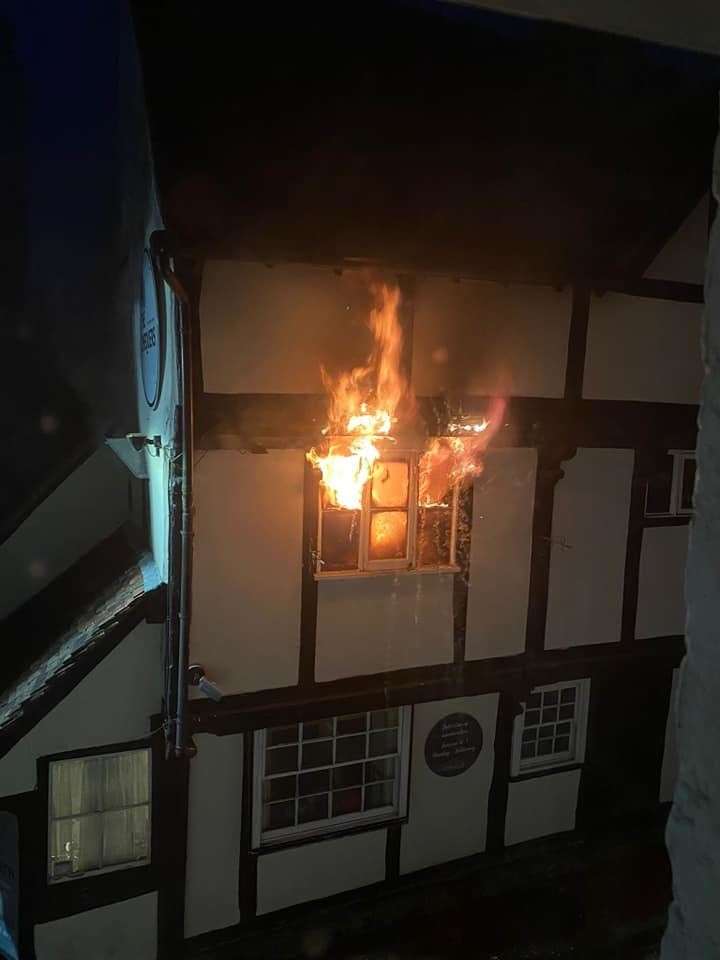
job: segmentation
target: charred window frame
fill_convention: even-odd
[[[693,498],[696,464],[696,452],[688,450],[670,450],[657,461],[656,468],[646,481],[645,505],[644,514],[649,518],[690,516],[693,512]]]
[[[319,491],[317,549],[315,574],[317,578],[346,578],[356,576],[369,576],[391,572],[457,572],[456,550],[459,492],[457,484],[451,487],[442,504],[423,505],[418,502],[418,467],[420,455],[414,451],[392,451],[376,462],[371,480],[365,485],[361,510],[353,510],[330,506],[321,484]]]

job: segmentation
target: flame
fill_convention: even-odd
[[[505,405],[504,400],[495,400],[490,419],[485,418],[475,421],[468,420],[450,423],[447,428],[451,436],[433,438],[418,463],[418,503],[423,507],[448,505],[448,495],[454,487],[480,475],[484,467],[483,456],[494,434],[502,421]]]
[[[403,337],[398,315],[401,298],[398,287],[375,285],[372,289],[375,301],[368,323],[375,344],[366,364],[334,377],[322,368],[323,383],[329,396],[328,425],[323,432],[332,438],[319,450],[313,447],[307,454],[308,461],[321,472],[321,483],[328,503],[334,507],[352,510],[361,510],[363,491],[381,454],[378,441],[389,438],[400,403],[412,406],[412,396],[401,368]]]

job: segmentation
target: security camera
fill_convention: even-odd
[[[189,684],[196,686],[203,695],[216,702],[222,701],[224,695],[221,689],[215,683],[208,679],[202,666],[198,664],[193,664],[188,668],[187,679]]]

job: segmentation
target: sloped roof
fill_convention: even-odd
[[[157,571],[149,554],[133,546],[133,536],[122,528],[87,554],[71,568],[6,619],[0,627],[0,641],[3,650],[2,687],[4,691],[0,696],[0,757],[5,753],[59,702],[140,622],[158,608],[163,592]]]
[[[182,247],[219,256],[334,261],[357,258],[415,268],[562,283],[580,274],[610,288],[639,275],[708,188],[720,73],[718,59],[624,38],[436,2],[368,0],[350,5],[324,0],[309,4],[198,4],[189,0],[136,0],[134,6],[164,217]]]

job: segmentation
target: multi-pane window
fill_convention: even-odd
[[[144,748],[118,753],[51,761],[49,767],[48,878],[53,882],[91,873],[148,863],[150,859],[150,834],[151,812],[150,772],[151,768],[150,750]]]
[[[679,451],[671,450],[659,460],[654,471],[647,481],[645,504],[645,515],[649,517],[678,516],[688,515],[692,513],[696,466],[696,455],[694,451]]]
[[[513,746],[513,774],[580,762],[584,759],[589,679],[560,683],[534,688],[523,707],[523,711],[516,721]]]
[[[371,477],[364,488],[361,510],[350,510],[334,506],[321,487],[320,500],[317,563],[316,572],[319,577],[409,569],[455,569],[455,544],[458,503],[457,486],[451,486],[432,502],[422,494],[418,480],[418,455],[395,453],[392,458],[383,458],[374,464]]]
[[[406,807],[409,719],[408,708],[389,708],[349,715],[301,722],[256,732],[255,738],[255,773],[254,840],[256,846],[302,835],[333,832],[358,823],[382,820],[403,815]]]

